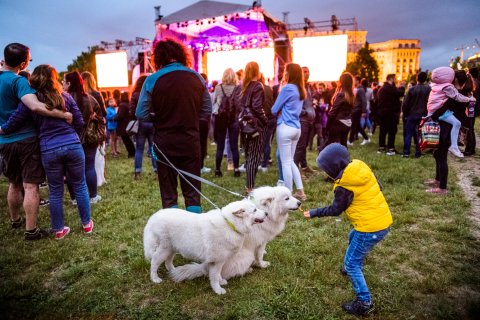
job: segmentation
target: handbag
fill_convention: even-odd
[[[431,116],[426,118],[422,118],[420,125],[421,130],[419,134],[420,142],[420,149],[423,151],[429,149],[437,149],[439,145],[440,137],[440,127],[439,123],[431,119]]]
[[[136,118],[135,120],[130,120],[126,127],[126,131],[128,135],[134,135],[138,133],[139,126],[139,122]]]

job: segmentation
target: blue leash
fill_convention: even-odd
[[[180,177],[181,177],[196,191],[206,200],[213,206],[217,209],[221,209],[207,197],[190,182],[185,176],[187,176],[210,186],[217,188],[233,195],[246,199],[244,196],[236,192],[229,190],[218,185],[212,182],[200,177],[188,172],[179,169],[175,167],[155,143],[153,143],[151,150],[152,158],[156,161],[168,166],[176,170]],[[161,155],[168,163],[165,162],[159,159],[155,151],[155,147]]]

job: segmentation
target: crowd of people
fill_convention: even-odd
[[[477,68],[455,71],[447,66],[433,70],[429,85],[427,72],[419,72],[411,83],[397,86],[395,74],[390,74],[382,85],[344,71],[336,83],[309,83],[309,67],[291,63],[286,65],[277,85],[271,87],[266,83],[257,62],[249,62],[243,70],[226,69],[221,80],[209,88],[207,77],[193,70],[188,49],[182,43],[169,39],[158,42],[154,49],[155,73],[139,77],[131,92],[99,92],[93,75],[89,71],[65,73],[60,84],[57,72],[51,65],[38,65],[30,75],[19,75],[31,61],[29,48],[19,43],[8,44],[4,50],[4,59],[0,75],[0,138],[1,172],[10,180],[7,199],[12,229],[25,228],[25,240],[38,240],[52,235],[59,241],[71,232],[64,222],[64,187],[66,183],[73,204],[77,206],[84,234],[93,233],[92,205],[102,200],[96,189],[103,178],[103,170],[98,168],[98,158],[109,144],[112,158],[119,156],[119,136],[133,162],[133,179],[140,180],[146,141],[153,171],[157,174],[163,208],[179,207],[177,188],[179,182],[187,211],[201,214],[201,175],[210,171],[204,165],[210,131],[216,147],[214,175],[217,179],[223,178],[222,161],[227,154],[227,170],[231,170],[235,178],[245,177],[245,196],[256,186],[257,173],[266,171],[273,162],[272,153],[278,168],[278,185],[285,185],[299,201],[308,199],[303,182],[307,176],[317,173],[307,163],[307,151],[315,146],[319,154],[318,165],[335,183],[335,199],[332,206],[305,212],[305,217],[337,215],[345,210],[356,231],[351,233],[343,272],[351,276],[358,299],[343,308],[351,313],[365,313],[373,308],[361,268],[365,254],[388,233],[392,218],[376,178],[366,164],[357,160],[350,161],[347,148],[352,148],[361,135],[361,146],[371,143],[373,134],[379,125],[378,153],[409,158],[412,137],[415,145],[415,158],[422,157],[419,139],[420,123],[425,116],[439,122],[440,131],[439,144],[433,155],[436,161],[435,178],[424,182],[431,187],[427,192],[447,194],[448,152],[459,158],[475,154],[474,122],[479,113],[479,76]],[[48,180],[51,222],[51,231],[38,227],[39,185]],[[356,180],[358,169],[368,175],[368,184],[358,185],[363,191],[349,188],[346,178]],[[399,153],[394,147],[399,120],[403,120],[403,151]],[[377,237],[359,254],[351,247],[363,241],[365,234]],[[466,130],[465,150],[461,153],[457,141],[463,126]],[[126,127],[133,120],[139,121],[134,138]],[[366,189],[373,197],[362,205],[358,202]],[[272,137],[276,137],[276,150],[272,152]],[[240,164],[240,155],[243,151],[244,163]],[[25,220],[20,212],[22,205],[25,213]]]

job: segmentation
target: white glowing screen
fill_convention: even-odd
[[[292,42],[293,52],[293,62],[300,64],[302,66],[308,66],[310,73],[310,77],[309,81],[337,81],[346,67],[347,55],[347,35],[337,35],[333,36],[327,36],[294,38]]]
[[[128,87],[128,62],[127,53],[124,51],[119,51],[117,52],[96,54],[95,57],[98,82],[98,87],[102,88],[117,87]]]
[[[254,61],[259,64],[260,70],[263,74],[265,79],[273,79],[274,75],[274,48],[264,48],[262,49],[252,49],[211,52],[207,52],[207,71],[209,80],[221,80],[225,69],[231,68],[235,71],[241,69],[245,69],[246,64],[249,62]]]

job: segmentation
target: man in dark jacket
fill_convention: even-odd
[[[386,154],[391,156],[396,154],[395,147],[395,137],[397,130],[401,108],[400,98],[404,95],[404,90],[402,87],[398,88],[395,85],[395,74],[389,74],[386,79],[386,81],[379,91],[378,96],[378,112],[380,123],[379,146],[378,152],[381,153],[386,151]],[[388,142],[386,147],[386,139],[388,133]]]
[[[427,114],[427,104],[429,95],[431,90],[430,86],[426,83],[427,75],[424,71],[417,74],[417,84],[409,90],[402,104],[402,110],[405,123],[404,142],[403,157],[408,158],[410,154],[410,150],[412,137],[416,148],[415,157],[420,157],[421,153],[418,136],[419,132],[418,131],[421,118]]]
[[[352,124],[350,132],[349,140],[348,145],[353,145],[353,143],[357,138],[358,133],[360,133],[364,139],[361,144],[364,145],[370,142],[368,136],[365,131],[361,126],[361,119],[366,117],[367,111],[367,106],[366,93],[364,88],[361,84],[362,80],[360,76],[355,76],[355,84],[356,90],[354,103],[352,111]]]
[[[301,130],[301,135],[296,147],[296,150],[294,156],[294,163],[300,165],[302,175],[315,173],[316,171],[309,167],[307,163],[306,156],[307,148],[310,136],[310,132],[313,128],[313,124],[315,119],[315,111],[313,108],[313,104],[312,91],[308,83],[310,73],[308,67],[302,67],[304,75],[304,79],[306,95],[300,116]]]
[[[154,60],[157,71],[146,79],[141,92],[136,111],[136,118],[143,121],[152,121],[155,129],[154,142],[154,155],[158,157],[158,175],[163,208],[178,207],[177,180],[178,172],[167,164],[170,163],[179,169],[198,176],[200,175],[201,159],[199,127],[200,119],[205,119],[211,116],[211,101],[203,78],[195,71],[187,67],[188,63],[187,51],[183,44],[169,39],[158,42],[154,51]],[[180,179],[180,183],[185,202],[186,209],[192,212],[201,213],[200,198],[200,182],[187,177]]]

